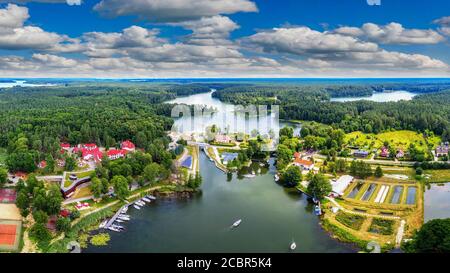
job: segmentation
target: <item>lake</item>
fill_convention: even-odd
[[[306,197],[295,190],[289,190],[275,183],[274,176],[276,171],[271,158],[268,170],[252,179],[238,179],[234,173],[232,180],[227,181],[227,176],[221,171],[201,151],[200,156],[200,172],[203,178],[201,192],[188,199],[159,199],[139,211],[131,207],[128,212],[131,216],[132,220],[126,224],[126,231],[121,233],[110,232],[111,240],[108,246],[102,247],[91,246],[84,252],[152,252],[157,253],[188,252],[287,252],[293,239],[297,244],[296,252],[314,252],[318,253],[355,252],[354,248],[333,239],[320,227],[318,217],[313,214],[313,205],[308,202]],[[225,107],[219,100],[211,98],[211,93],[204,93],[174,100],[170,103],[205,104],[219,108]],[[233,230],[229,227],[238,219],[242,219],[241,225]],[[254,124],[253,117],[246,118]],[[182,117],[175,122],[185,122]],[[296,127],[296,134],[300,130]]]
[[[273,176],[276,170],[272,165],[268,173],[252,179],[238,180],[235,176],[231,181],[227,181],[226,175],[215,167],[202,151],[200,158],[200,164],[201,174],[203,178],[202,193],[190,199],[160,199],[140,210],[130,207],[128,212],[131,216],[132,220],[126,224],[126,231],[121,233],[110,232],[111,240],[108,246],[102,247],[91,246],[84,252],[149,252],[160,253],[183,252],[187,253],[194,252],[288,252],[288,248],[293,239],[297,242],[296,252],[354,252],[352,248],[333,239],[320,227],[318,218],[314,215],[312,205],[307,201],[305,196],[285,189],[274,182]],[[233,229],[229,227],[238,219],[242,219],[241,225]]]
[[[431,184],[429,190],[427,187],[424,196],[424,221],[426,222],[433,219],[444,218],[450,218],[450,183],[443,184]]]
[[[54,86],[54,84],[29,84],[25,82],[27,81],[10,81],[6,82],[6,81],[4,82],[0,82],[0,88],[9,88],[17,86],[26,87],[30,87],[47,86]]]
[[[200,116],[183,116],[175,119],[173,130],[184,133],[204,133],[207,126],[216,125],[224,132],[228,131],[229,133],[242,132],[249,134],[254,130],[258,131],[260,135],[268,134],[271,130],[277,135],[280,128],[288,125],[294,128],[294,133],[299,135],[300,125],[287,122],[280,122],[278,114],[274,112],[257,117],[242,113],[235,113],[235,106],[231,104],[221,102],[220,100],[212,97],[213,92],[197,94],[185,97],[181,97],[167,102],[168,103],[194,105],[202,105],[215,110],[212,115],[207,114]],[[267,110],[272,109],[269,104]]]
[[[396,102],[402,100],[409,101],[407,100],[412,100],[417,94],[406,91],[394,91],[392,92],[379,92],[375,93],[374,92],[372,96],[364,97],[349,97],[331,98],[331,101],[340,102],[348,102],[361,100],[365,100],[377,102]]]

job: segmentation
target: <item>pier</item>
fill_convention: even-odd
[[[113,217],[109,220],[108,221],[103,228],[103,229],[107,229],[112,226],[122,212],[126,207],[127,211],[129,207],[133,205],[138,201],[142,199],[141,197],[133,202],[128,203],[123,206],[115,213]],[[152,195],[148,195],[144,196],[146,197],[153,201],[153,200],[157,199]]]
[[[129,209],[127,208],[135,203],[134,202],[132,203],[126,204],[119,209],[115,214],[106,224],[103,228],[106,229],[108,229],[117,219],[120,214],[122,214],[123,209],[125,208]]]

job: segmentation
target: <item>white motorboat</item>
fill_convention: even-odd
[[[115,227],[111,226],[107,228],[109,229],[109,230],[117,232],[121,232],[121,230]]]
[[[140,200],[136,201],[135,203],[141,206],[144,206],[146,203]]]
[[[102,222],[99,226],[100,229],[105,227],[108,221],[106,220]]]
[[[130,219],[131,218],[127,217],[118,216],[117,218],[120,220],[125,221],[129,221]]]
[[[237,221],[233,223],[232,227],[237,227],[241,224],[242,220],[243,219],[241,219],[237,220]]]
[[[295,250],[297,246],[295,242],[293,240],[290,246],[290,250]]]
[[[116,221],[114,222],[120,223],[124,223],[125,221],[121,219],[116,219]]]
[[[123,214],[127,212],[128,210],[128,206],[124,207],[121,211],[122,214],[123,212]]]
[[[142,208],[137,205],[133,205],[134,208],[140,210]]]
[[[152,195],[147,195],[147,199],[148,198],[151,200],[157,200],[155,199],[157,198]]]
[[[143,197],[142,200],[148,203],[149,203],[152,201],[146,197]]]

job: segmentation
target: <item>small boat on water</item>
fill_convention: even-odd
[[[157,200],[155,199],[157,198],[152,195],[147,195],[146,197],[151,200]]]
[[[120,232],[123,231],[115,227],[111,226],[107,228],[110,230],[116,232]]]
[[[133,205],[134,208],[140,210],[141,208],[141,207],[137,205]]]
[[[128,210],[128,206],[124,207],[121,211],[121,213],[126,213]]]
[[[314,207],[314,211],[317,216],[320,216],[322,213],[319,205],[317,205]]]
[[[124,227],[120,225],[116,225],[114,223],[111,227],[121,230],[125,228]]]
[[[141,201],[136,201],[135,204],[142,207],[143,205],[144,207],[145,203]]]
[[[279,178],[278,174],[276,174],[274,175],[275,181],[276,182],[278,182],[280,178]]]
[[[130,218],[131,216],[127,214],[119,214],[120,217],[123,217]]]
[[[257,176],[253,174],[252,174],[247,174],[242,176],[245,178],[253,178]]]
[[[116,221],[114,222],[120,223],[124,223],[125,221],[121,219],[116,219]]]
[[[239,226],[241,224],[242,220],[243,219],[241,219],[237,220],[237,221],[233,223],[232,227],[234,228]]]
[[[291,249],[289,250],[295,250],[297,246],[295,242],[293,240],[292,243],[291,243],[289,248]]]
[[[152,202],[151,201],[149,198],[145,197],[143,197],[142,200],[148,203]]]

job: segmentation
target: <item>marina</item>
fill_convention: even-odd
[[[119,209],[113,217],[108,220],[105,221],[100,224],[99,228],[106,229],[116,232],[121,232],[125,230],[125,227],[121,225],[117,225],[116,223],[125,223],[131,220],[131,216],[125,213],[129,212],[128,211],[130,206],[132,206],[136,209],[139,210],[147,204],[152,202],[152,200],[156,200],[155,196],[150,195],[145,196],[131,203],[128,203]],[[143,201],[141,200],[145,200],[145,202]]]

